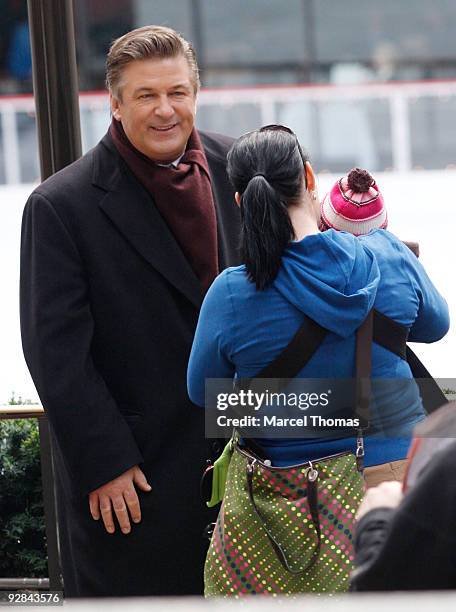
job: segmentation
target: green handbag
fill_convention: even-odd
[[[354,518],[364,491],[362,474],[358,469],[355,455],[349,452],[286,468],[270,467],[235,442],[227,476],[225,495],[214,530],[205,565],[205,596],[237,596],[256,593],[273,594],[288,594],[306,592],[339,592],[348,590],[348,580],[353,560],[352,534]]]
[[[206,596],[239,596],[247,594],[289,594],[305,592],[325,592],[330,593],[347,591],[353,559],[352,537],[354,518],[364,492],[364,483],[362,475],[364,450],[362,432],[358,432],[356,454],[349,451],[296,465],[279,467],[269,465],[249,449],[240,445],[237,433],[223,451],[213,482],[212,495],[208,505],[215,505],[223,494],[223,501],[212,536],[204,571]],[[358,381],[357,406],[365,410],[369,402],[370,355],[372,338],[372,313],[357,332],[356,372]],[[274,364],[281,360],[282,372],[287,371],[287,359],[294,351],[294,358],[304,339],[300,329],[286,349],[272,365],[264,370],[263,377],[270,378]],[[299,372],[303,366],[301,354],[301,361],[293,360],[293,368]],[[323,335],[313,343],[312,355],[321,342]],[[306,361],[311,359],[307,350]]]

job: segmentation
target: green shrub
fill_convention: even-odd
[[[38,425],[36,419],[0,420],[0,577],[44,577],[48,575],[47,566],[44,515],[42,495]]]

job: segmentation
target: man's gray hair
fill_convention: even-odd
[[[196,94],[200,86],[199,72],[195,52],[191,44],[171,28],[149,25],[130,31],[113,42],[108,53],[106,63],[106,85],[110,93],[117,99],[121,98],[120,84],[123,68],[132,61],[155,58],[159,59],[183,56],[186,60],[190,69],[192,83]]]

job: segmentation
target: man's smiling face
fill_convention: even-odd
[[[184,56],[166,58],[135,60],[124,66],[116,97],[111,93],[111,110],[114,118],[120,121],[129,140],[138,150],[152,160],[162,163],[170,162],[178,158],[184,151],[194,124],[196,109],[196,93],[194,84],[191,79],[191,71]]]

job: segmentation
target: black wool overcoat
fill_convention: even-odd
[[[93,150],[40,185],[31,195],[24,210],[21,251],[21,325],[25,357],[50,423],[55,443],[58,510],[65,592],[67,596],[101,596],[187,594],[202,593],[202,574],[206,545],[201,533],[211,517],[199,496],[199,480],[209,451],[204,435],[204,411],[189,402],[186,387],[187,363],[203,294],[199,282],[147,191],[128,170],[107,134]],[[135,465],[139,463],[153,489],[150,493],[139,493],[143,519],[128,535],[106,533],[102,523],[91,519],[87,494]],[[239,214],[226,173],[226,154],[232,140],[223,136],[200,133],[210,170],[217,219],[220,269],[238,264]]]

